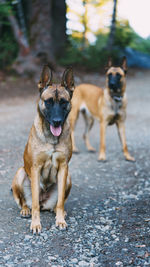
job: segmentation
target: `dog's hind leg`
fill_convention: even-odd
[[[95,149],[95,148],[92,147],[89,141],[89,132],[91,129],[94,123],[94,119],[91,115],[86,112],[86,110],[82,110],[82,114],[85,122],[85,131],[83,135],[83,138],[85,142],[86,146],[88,150],[88,151],[93,152],[97,151]]]
[[[56,212],[56,206],[58,198],[58,195],[57,184],[53,184],[50,189],[50,191],[46,193],[47,195],[45,199],[41,205],[41,210],[54,210],[55,214]],[[69,195],[72,185],[71,181],[71,177],[69,173],[68,173],[66,185],[65,194],[65,201],[66,201]],[[42,197],[43,199],[45,198],[43,197]]]
[[[27,183],[29,188],[30,186],[29,184],[30,182],[25,171],[24,167],[20,167],[22,168],[19,168],[13,180],[12,185],[12,189],[14,198],[18,206],[21,207],[21,211],[20,213],[22,217],[29,217],[31,214],[30,209],[28,207],[26,202],[24,189],[25,183]]]
[[[72,147],[72,151],[75,153],[78,153],[79,151],[77,147],[76,148],[74,133],[75,127],[79,114],[79,110],[77,108],[73,108],[71,112],[70,113],[69,117],[71,130]]]

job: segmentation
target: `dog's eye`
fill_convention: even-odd
[[[61,107],[62,106],[64,108],[66,108],[68,104],[68,101],[63,98],[60,100]]]
[[[46,106],[52,105],[53,103],[53,98],[50,98],[44,101]]]
[[[60,100],[60,104],[64,104],[68,102],[66,99],[62,98]]]

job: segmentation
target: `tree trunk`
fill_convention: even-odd
[[[27,56],[22,55],[24,54],[19,55],[16,61],[13,66],[13,67],[18,73],[22,74],[26,73],[30,75],[34,75],[34,76],[38,73],[41,68],[42,64],[49,64],[53,70],[56,66],[55,58],[63,53],[66,41],[66,7],[65,0],[36,0],[28,1],[26,0],[25,5],[25,9],[28,14],[25,14],[25,18],[28,19],[29,30],[30,52]]]
[[[43,64],[48,64],[53,68],[55,68],[55,60],[53,51],[52,46],[52,18],[51,14],[52,4],[52,0],[32,0],[32,2],[29,1],[25,3],[28,5],[27,11],[28,9],[29,11],[29,16],[28,14],[29,24],[29,29],[30,49],[30,53],[26,56],[21,56],[19,55],[17,59],[13,65],[13,68],[20,74],[25,74],[36,77],[36,74],[39,73]]]
[[[64,51],[65,45],[67,40],[66,31],[66,5],[65,0],[52,0],[52,43],[54,56],[57,57],[62,56]]]
[[[45,63],[49,63],[49,64],[54,62],[54,58],[52,46],[52,19],[51,14],[52,4],[52,0],[42,0],[44,1],[38,0],[32,0],[32,6],[30,26],[30,34],[31,50],[33,54],[34,57],[38,57],[42,59]]]
[[[17,43],[18,43],[19,47],[19,55],[25,56],[29,53],[29,49],[30,50],[28,41],[27,37],[25,33],[25,26],[24,24],[24,29],[22,30],[19,25],[17,20],[13,14],[12,11],[10,11],[8,17],[8,19],[10,23],[12,29]],[[5,0],[0,0],[0,4],[5,4],[8,2]],[[21,6],[22,8],[21,4],[21,0],[19,2],[19,7],[22,12]],[[22,18],[22,25],[24,21],[23,14],[21,14]]]
[[[84,50],[86,48],[87,44],[87,36],[86,38],[87,30],[87,1],[85,0],[83,0],[83,5],[85,10],[82,18],[82,21],[84,28],[82,42],[82,49]]]
[[[112,51],[114,43],[115,32],[116,26],[116,20],[117,4],[117,0],[114,0],[114,4],[113,9],[112,19],[111,28],[108,41],[107,47],[110,52]]]
[[[27,56],[25,55],[29,54],[30,48],[29,49],[29,44],[27,39],[23,32],[22,32],[16,19],[11,13],[8,17],[8,19],[11,25],[12,29],[14,33],[14,35],[18,44],[19,44],[19,56]]]

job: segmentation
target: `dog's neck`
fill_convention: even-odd
[[[122,98],[120,101],[116,101],[116,100],[112,98],[112,100],[111,104],[112,108],[115,113],[116,116],[118,113],[118,112],[122,106]]]
[[[115,115],[117,115],[119,110],[122,108],[124,96],[126,94],[124,94],[119,98],[121,99],[116,99],[111,96],[109,90],[109,88],[106,88],[105,91],[107,96],[109,100],[109,102],[113,111],[114,111]]]

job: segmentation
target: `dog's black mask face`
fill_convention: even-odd
[[[49,123],[51,125],[54,127],[64,126],[63,125],[70,111],[71,107],[70,102],[63,98],[59,98],[61,99],[59,101],[52,99],[54,98],[50,98],[44,101],[45,106],[45,110],[44,108],[43,113],[45,118]]]
[[[111,72],[108,75],[108,85],[110,92],[111,97],[119,100],[122,95],[123,82],[122,81],[122,75],[118,72],[115,73],[115,74]]]
[[[72,69],[67,69],[64,73],[63,75],[61,84],[53,84],[52,81],[52,74],[48,66],[45,66],[43,70],[39,84],[38,84],[40,91],[39,111],[43,116],[46,122],[46,124],[50,131],[54,136],[58,136],[62,133],[63,127],[64,124],[71,109],[71,98],[73,93],[74,87],[73,74]]]
[[[112,63],[111,59],[109,59],[107,68],[105,69],[107,70],[106,77],[106,87],[108,88],[110,96],[116,101],[121,101],[122,98],[124,94],[126,85],[126,78],[125,78],[127,70],[127,64],[126,59],[127,58],[123,57],[122,63],[120,67],[114,67],[112,64]]]

